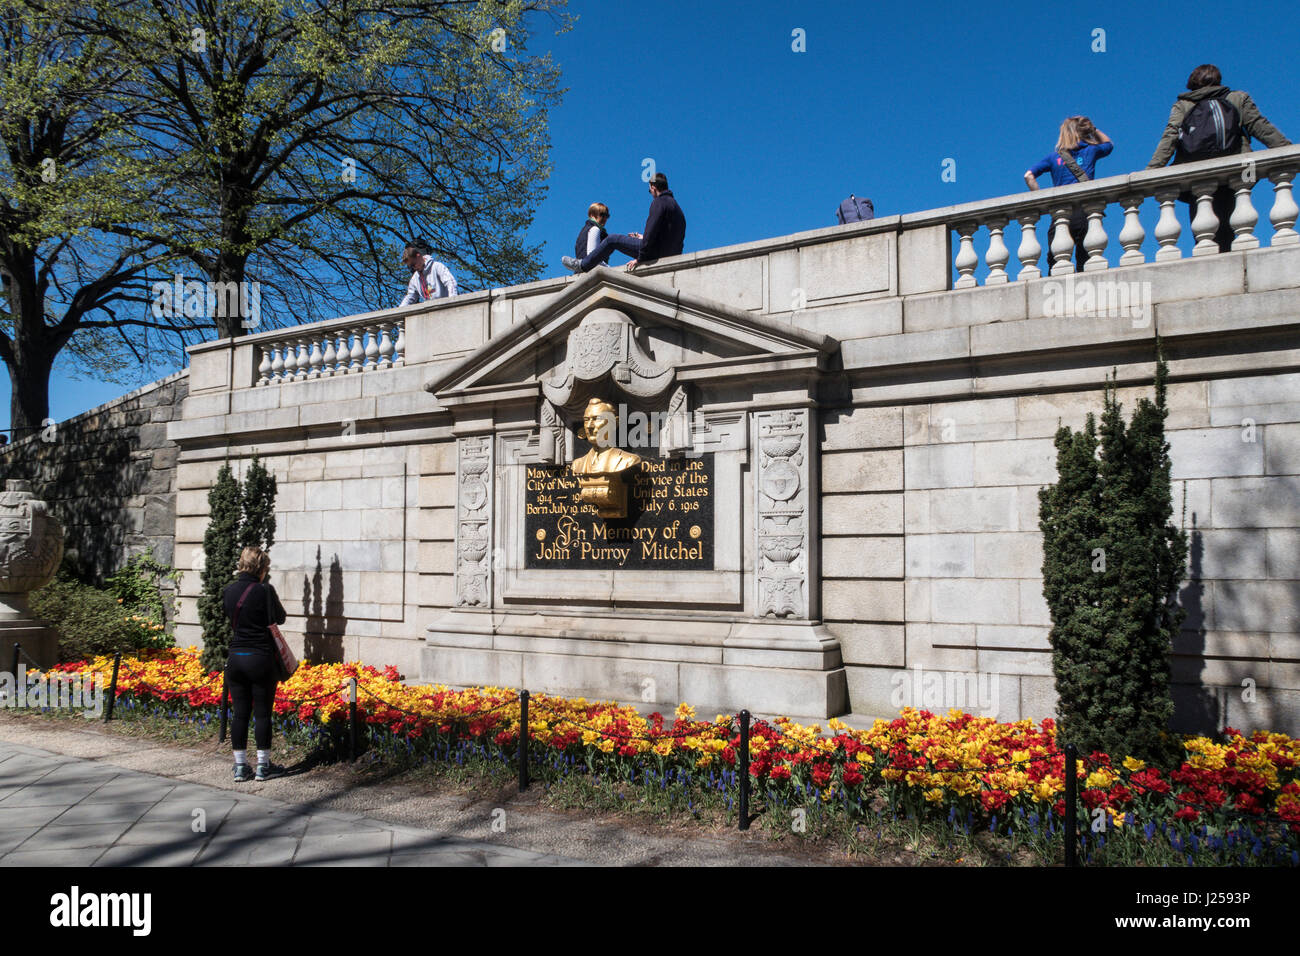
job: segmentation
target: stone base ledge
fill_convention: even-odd
[[[56,629],[30,621],[0,621],[0,671],[8,672],[13,665],[13,650],[15,642],[20,644],[25,655],[20,660],[20,665],[32,670],[31,660],[35,660],[43,668],[50,668],[58,662],[58,634]]]
[[[632,702],[643,708],[651,704],[666,712],[687,701],[702,715],[748,709],[753,713],[794,714],[823,718],[845,712],[848,705],[847,683],[836,639],[820,624],[807,622],[668,621],[644,618],[591,619],[557,614],[544,616],[519,612],[452,610],[430,626],[421,655],[421,682],[462,686],[484,685],[526,688],[532,692]]]

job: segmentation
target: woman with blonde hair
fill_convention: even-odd
[[[1037,177],[1050,171],[1053,187],[1089,181],[1095,178],[1095,164],[1097,160],[1110,154],[1114,147],[1114,143],[1085,116],[1069,116],[1062,122],[1055,151],[1041,160],[1023,174],[1030,190],[1038,190]],[[1070,233],[1075,243],[1076,271],[1082,271],[1088,254],[1083,245],[1088,223],[1086,215],[1082,208],[1075,207],[1069,222]]]
[[[247,547],[241,552],[235,580],[223,590],[223,605],[233,625],[226,679],[232,702],[231,737],[234,753],[234,778],[237,783],[253,779],[262,781],[283,772],[283,768],[270,762],[272,705],[277,682],[276,649],[269,625],[285,623],[286,613],[273,586],[266,582],[271,562],[269,554],[259,548]],[[249,770],[246,751],[250,714],[254,716],[257,760],[255,773]]]

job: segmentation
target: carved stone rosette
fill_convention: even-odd
[[[0,496],[0,619],[25,619],[27,612],[27,594],[48,584],[56,572],[63,553],[63,528],[49,513],[46,503],[36,498],[28,481],[9,480]]]
[[[490,436],[475,436],[458,439],[457,495],[457,528],[455,577],[457,606],[489,606],[491,602],[491,583],[493,472],[492,451],[493,443]]]
[[[756,541],[757,615],[805,619],[808,613],[808,497],[809,493],[808,412],[805,408],[760,413],[755,416],[759,456],[756,483]]]

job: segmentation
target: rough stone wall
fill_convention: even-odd
[[[0,449],[0,477],[32,480],[34,492],[48,503],[65,530],[65,546],[82,574],[99,582],[150,546],[157,560],[172,565],[174,556],[177,445],[167,438],[168,423],[180,417],[181,403],[187,395],[188,374],[184,370],[52,427],[51,429]]]

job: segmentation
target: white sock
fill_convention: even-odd
[[[270,760],[269,751],[260,749],[257,749],[257,762],[260,764],[269,764]]]
[[[234,750],[234,761],[236,766],[247,764],[247,750]]]

